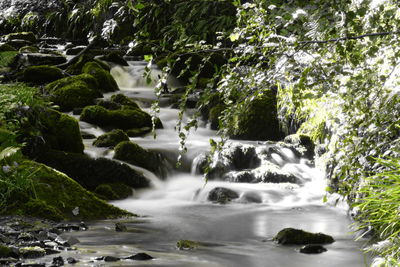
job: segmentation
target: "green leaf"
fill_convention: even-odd
[[[240,34],[238,33],[232,33],[229,37],[232,42],[234,42],[238,40],[240,36]]]

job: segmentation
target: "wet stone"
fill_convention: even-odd
[[[153,257],[145,253],[137,253],[137,254],[124,258],[127,259],[141,261],[151,260],[154,259]]]
[[[52,263],[53,266],[63,266],[64,264],[64,259],[60,256],[58,257],[53,258]]]
[[[43,263],[19,263],[21,264],[17,264],[14,266],[19,267],[43,267],[47,266]]]
[[[239,195],[234,191],[233,190],[221,187],[217,187],[215,188],[209,192],[208,199],[210,201],[216,202],[222,204],[224,204],[231,201],[231,200],[239,198]]]
[[[319,254],[327,251],[328,250],[324,247],[320,245],[313,244],[307,245],[306,245],[299,249],[300,253],[309,254]]]
[[[128,231],[127,226],[125,224],[121,223],[116,223],[115,226],[115,231],[120,232],[124,232]]]
[[[36,246],[34,247],[24,247],[19,249],[19,251],[22,257],[25,258],[31,258],[29,259],[43,257],[46,253],[46,252],[43,248]]]
[[[105,256],[104,259],[105,262],[112,262],[119,261],[120,259],[120,258],[112,256]]]
[[[67,263],[70,264],[74,264],[78,262],[79,261],[71,257],[68,257],[67,259]]]

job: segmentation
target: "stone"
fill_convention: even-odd
[[[103,260],[106,262],[115,262],[120,260],[120,258],[112,256],[105,256]]]
[[[94,191],[98,196],[99,197],[105,200],[119,200],[124,199],[132,195],[132,188],[124,184],[120,183],[109,183],[107,184],[102,184],[96,187]]]
[[[17,51],[14,47],[6,43],[2,44],[0,44],[0,52],[6,52],[13,51]]]
[[[46,255],[46,251],[43,248],[36,246],[32,247],[23,247],[18,250],[23,258],[28,258],[30,259],[42,257]]]
[[[234,191],[233,190],[221,187],[216,187],[209,192],[208,196],[208,200],[211,201],[216,202],[221,204],[225,204],[235,199],[239,198],[239,195]]]
[[[64,259],[60,256],[58,257],[53,258],[52,262],[53,266],[63,266],[64,264]]]
[[[98,59],[114,63],[115,64],[123,66],[129,66],[129,65],[125,59],[124,59],[120,53],[116,52],[112,52],[108,54],[100,57]]]
[[[96,62],[92,61],[85,64],[82,69],[82,72],[88,74],[92,75],[97,81],[99,85],[100,90],[103,92],[111,92],[118,91],[119,89],[117,84],[115,80],[111,75],[111,74],[102,68],[101,65]]]
[[[286,245],[296,245],[319,244],[329,244],[335,241],[332,236],[327,235],[322,233],[313,233],[307,232],[303,230],[291,228],[285,228],[278,233],[273,239],[275,241],[279,244]]]
[[[300,253],[309,254],[319,254],[327,251],[327,249],[321,245],[309,244],[310,245],[306,245],[300,248]]]
[[[32,46],[23,46],[25,47],[21,47],[19,50],[19,53],[38,53],[39,51],[40,50],[36,47]]]
[[[115,129],[98,137],[93,143],[94,146],[99,147],[113,147],[123,141],[129,141],[129,138],[127,134],[123,131],[119,129]]]
[[[200,243],[195,241],[187,240],[179,240],[176,245],[177,249],[182,250],[192,250],[198,248],[200,245]]]
[[[309,159],[313,159],[314,155],[315,145],[311,138],[309,136],[302,134],[294,134],[287,136],[284,138],[284,142],[290,144],[295,145],[297,150],[301,153],[301,156]]]
[[[253,182],[274,183],[288,183],[301,184],[302,182],[299,178],[292,174],[283,170],[278,166],[272,163],[268,162],[264,162],[261,166],[251,171],[252,175],[256,178]]]
[[[22,78],[24,82],[28,82],[38,84],[43,84],[55,81],[64,77],[64,75],[60,69],[52,66],[43,65],[41,66],[31,66],[27,68],[23,71],[23,76]]]
[[[5,36],[4,39],[5,41],[16,40],[24,40],[32,43],[36,43],[37,41],[37,39],[34,33],[30,32],[17,32],[15,33],[11,33]]]
[[[11,257],[13,254],[12,250],[8,247],[4,245],[0,244],[0,258],[4,258]]]
[[[119,222],[115,224],[115,231],[118,232],[127,232],[128,230],[127,226],[124,224]]]
[[[95,99],[102,97],[102,93],[99,90],[99,86],[97,80],[93,76],[86,74],[82,74],[80,75],[63,78],[49,84],[45,87],[45,91],[49,96],[50,100],[60,106],[61,111],[70,111],[77,108],[83,108],[86,106],[92,105],[95,103]]]
[[[282,135],[279,130],[279,124],[277,116],[277,112],[276,93],[271,90],[265,90],[262,94],[258,96],[252,101],[248,105],[245,110],[241,111],[241,113],[235,116],[230,124],[231,125],[228,130],[229,134],[233,139],[250,140],[265,140],[276,141],[281,139]]]
[[[124,258],[125,259],[135,260],[140,261],[145,261],[154,259],[153,257],[145,253],[137,253],[137,254]]]
[[[69,264],[73,264],[78,263],[78,260],[75,259],[71,257],[68,257],[67,260],[68,265]]]
[[[70,48],[66,49],[66,55],[76,55],[82,51],[82,50],[86,48],[86,46],[77,46]]]
[[[53,54],[33,53],[30,53],[26,55],[26,61],[25,65],[35,66],[42,65],[58,65],[67,62],[67,60],[64,55],[54,54]]]

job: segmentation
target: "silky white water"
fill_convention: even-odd
[[[129,232],[114,232],[114,221],[104,221],[92,223],[90,232],[79,232],[72,234],[80,239],[80,262],[77,266],[193,266],[260,267],[265,266],[278,267],[310,267],[314,266],[335,267],[357,267],[365,266],[364,254],[360,251],[362,243],[354,241],[350,226],[351,222],[346,214],[346,210],[337,208],[323,203],[324,190],[326,186],[323,173],[298,161],[290,150],[285,152],[285,159],[274,153],[272,159],[287,171],[301,178],[304,184],[231,183],[222,181],[204,181],[203,177],[193,173],[193,164],[201,155],[209,150],[209,138],[217,138],[216,131],[209,130],[204,122],[196,131],[190,132],[187,142],[188,151],[183,157],[183,169],[171,172],[165,181],[158,179],[154,174],[139,168],[152,182],[152,188],[136,191],[131,198],[111,203],[117,206],[143,216],[125,222],[128,226]],[[160,152],[173,164],[179,154],[179,139],[175,127],[178,116],[178,110],[166,106],[161,108],[159,116],[165,128],[156,130],[157,139],[151,134],[130,139],[147,149]],[[271,241],[273,236],[286,226],[314,232],[322,232],[333,236],[337,242],[326,246],[327,252],[315,255],[302,254],[298,252],[299,246],[280,246]],[[154,84],[148,86],[142,77],[145,65],[143,62],[130,62],[130,67],[114,67],[111,72],[122,90],[119,92],[136,99],[147,112],[150,102],[156,100],[153,90]],[[103,263],[90,262],[94,257],[107,255],[128,256],[134,252],[145,252],[156,258],[152,261],[142,262],[122,261],[115,263]],[[231,188],[239,194],[239,198],[225,205],[213,203],[207,200],[208,194],[215,187]],[[92,147],[93,138],[85,141],[85,152],[93,157],[113,157],[113,151],[109,149]],[[176,242],[183,239],[197,241],[205,244],[194,250],[184,251],[176,250]],[[84,131],[98,136],[104,133],[103,129],[81,122],[80,126]],[[172,78],[168,83],[172,86],[178,85]],[[244,142],[256,146],[258,142]],[[157,72],[152,78],[157,79]]]

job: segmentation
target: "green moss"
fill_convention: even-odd
[[[179,240],[176,245],[176,247],[180,250],[192,250],[198,248],[200,245],[200,243],[195,241],[187,240]]]
[[[19,53],[38,53],[39,51],[40,50],[36,47],[32,46],[23,46],[25,47],[21,47],[19,50]]]
[[[233,138],[251,140],[278,140],[282,137],[279,131],[279,123],[277,118],[276,95],[272,90],[265,90],[262,94],[258,96],[245,107],[241,113],[235,116],[230,130],[230,134]]]
[[[41,218],[52,219],[50,220],[59,221],[67,218],[63,215],[62,215],[60,211],[54,207],[49,205],[44,201],[39,199],[29,199],[29,201],[28,202],[23,204],[20,208],[20,213],[23,214],[27,212],[25,211],[29,211],[29,215],[34,217]]]
[[[219,128],[219,118],[226,107],[224,104],[218,104],[210,109],[208,117],[209,117],[209,121],[211,122],[211,129],[216,130]]]
[[[75,63],[69,66],[66,70],[66,72],[73,75],[77,75],[82,74],[82,69],[86,63],[91,62],[95,62],[99,64],[105,71],[109,72],[110,70],[110,66],[106,63],[100,60],[94,59],[94,56],[91,54],[86,54],[88,53],[81,55]]]
[[[126,134],[130,137],[137,137],[142,136],[146,134],[151,132],[152,130],[152,128],[150,127],[142,127],[144,128],[140,128],[125,130]]]
[[[137,144],[129,141],[125,141],[118,144],[115,148],[115,153],[114,158],[120,160],[124,161],[129,163],[152,171],[157,173],[159,171],[159,167],[160,161],[155,153],[148,151]]]
[[[101,147],[113,147],[117,145],[119,143],[123,141],[129,141],[129,138],[127,134],[123,131],[119,129],[116,129],[112,131],[104,134],[98,137],[93,143],[94,146]]]
[[[97,187],[96,188],[94,192],[98,195],[103,199],[108,200],[117,200],[124,199],[132,195],[132,189],[128,186],[124,184],[118,183],[112,183],[110,184],[102,184]]]
[[[32,43],[36,43],[37,40],[35,34],[31,32],[20,32],[16,33],[12,33],[5,36],[5,40],[14,40],[18,39],[19,40],[23,40],[28,41]]]
[[[282,230],[274,237],[274,240],[278,242],[279,244],[288,245],[296,245],[317,244],[322,244],[333,243],[334,239],[330,236],[322,233],[312,233],[297,229],[291,228],[286,228]]]
[[[43,65],[41,66],[31,66],[27,68],[23,71],[23,81],[38,84],[42,84],[51,82],[55,81],[64,77],[62,70],[56,67],[52,66]]]
[[[118,86],[116,82],[109,72],[108,72],[101,67],[97,62],[88,62],[83,66],[82,71],[84,73],[90,74],[91,75],[97,80],[100,87],[100,90],[104,92],[111,92],[119,90]]]
[[[93,194],[83,188],[76,182],[64,174],[56,171],[44,165],[29,162],[26,166],[21,166],[27,168],[33,167],[34,168],[40,167],[39,171],[35,176],[34,181],[36,194],[38,198],[61,212],[66,218],[81,219],[89,219],[112,218],[129,215],[130,213],[110,205],[94,196]],[[78,207],[80,212],[76,215],[71,212]]]
[[[42,126],[41,132],[45,141],[51,148],[68,152],[83,153],[84,148],[78,122],[75,118],[51,109],[47,109],[47,110],[39,115],[39,120]]]
[[[45,91],[50,95],[50,100],[56,104],[59,105],[61,110],[66,111],[72,110],[74,108],[79,108],[94,104],[94,100],[102,96],[98,89],[98,84],[96,80],[93,76],[86,74],[82,74],[75,76],[69,77],[58,80],[49,84],[45,87]]]
[[[1,44],[0,47],[0,52],[9,52],[11,51],[16,52],[17,50],[15,48],[8,44]]]
[[[147,127],[152,127],[151,116],[145,112],[139,109],[130,109],[108,110],[101,106],[89,106],[84,108],[81,115],[80,120],[91,123],[103,127],[112,127],[120,129],[129,129]]]
[[[8,247],[4,245],[0,244],[0,258],[6,258],[12,256],[13,253],[12,252],[11,248]]]
[[[139,105],[133,100],[126,96],[122,94],[116,94],[111,97],[111,101],[118,104],[135,109],[139,108]]]
[[[14,60],[15,57],[17,56],[18,52],[14,51],[7,51],[5,52],[0,52],[0,68],[8,67]]]

